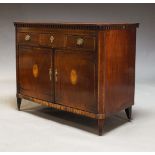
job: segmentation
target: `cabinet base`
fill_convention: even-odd
[[[81,110],[70,107],[69,107],[62,105],[49,102],[38,99],[31,97],[20,94],[17,94],[17,99],[17,103],[20,110],[20,104],[21,104],[20,100],[21,99],[23,98],[24,99],[32,101],[46,106],[57,109],[58,110],[60,110],[73,113],[84,116],[89,117],[95,119],[105,119],[105,115],[103,114],[97,114]],[[18,98],[21,98],[19,100]]]
[[[100,137],[103,133],[103,128],[105,119],[105,115],[103,114],[97,114],[84,111],[77,109],[76,109],[69,107],[53,103],[45,101],[44,101],[30,97],[20,94],[17,94],[17,107],[19,111],[20,109],[22,99],[24,99],[32,101],[46,106],[54,108],[58,110],[66,111],[69,112],[74,113],[80,115],[81,115],[92,118],[97,120],[98,124],[98,134]],[[127,108],[126,107],[125,111],[128,119],[131,120],[132,108],[132,106]]]

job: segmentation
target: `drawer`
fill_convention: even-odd
[[[67,35],[66,38],[65,46],[71,48],[79,48],[89,50],[95,50],[96,37],[91,36],[77,35]]]
[[[17,33],[17,42],[20,44],[29,44],[30,46],[30,44],[34,45],[35,43],[35,45],[39,44],[39,35],[35,33],[27,32],[21,32]]]
[[[57,48],[60,47],[64,47],[64,35],[63,34],[55,33],[41,33],[40,36],[39,40],[39,44],[42,46],[48,46]]]

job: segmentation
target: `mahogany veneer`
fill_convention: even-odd
[[[135,61],[136,39],[136,29],[139,25],[138,23],[132,24],[115,24],[93,23],[28,23],[16,22],[14,23],[16,30],[16,59],[17,81],[17,103],[19,111],[22,98],[36,102],[59,110],[62,110],[89,117],[98,120],[99,135],[102,135],[103,124],[106,117],[119,111],[125,109],[128,119],[131,120],[131,109],[134,102],[135,74]]]

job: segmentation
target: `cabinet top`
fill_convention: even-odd
[[[97,22],[85,23],[79,22],[81,23],[77,22],[54,22],[46,23],[24,22],[14,22],[15,27],[39,27],[50,28],[67,29],[78,29],[93,30],[97,30],[114,29],[124,29],[133,28],[137,28],[139,27],[139,23],[105,23],[99,22],[101,23]]]

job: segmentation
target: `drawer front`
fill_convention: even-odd
[[[20,44],[27,44],[32,45],[30,44],[34,45],[38,45],[39,43],[39,35],[35,33],[25,32],[20,32],[18,33],[17,34],[17,42]]]
[[[42,46],[48,46],[57,48],[60,47],[64,47],[64,36],[62,34],[56,33],[41,33],[39,39],[39,44]]]
[[[66,41],[65,46],[71,48],[85,49],[88,50],[95,50],[95,46],[96,38],[92,36],[75,35],[67,35],[66,37]]]
[[[30,32],[32,31],[28,30],[24,32],[18,32],[17,35],[17,43],[19,44],[30,45],[47,47],[56,48],[63,48],[80,49],[89,50],[94,51],[96,47],[96,37],[88,34],[79,34],[76,32],[72,32],[68,31],[62,32],[58,31],[44,32],[39,31],[35,32]],[[74,34],[71,34],[72,33]]]

